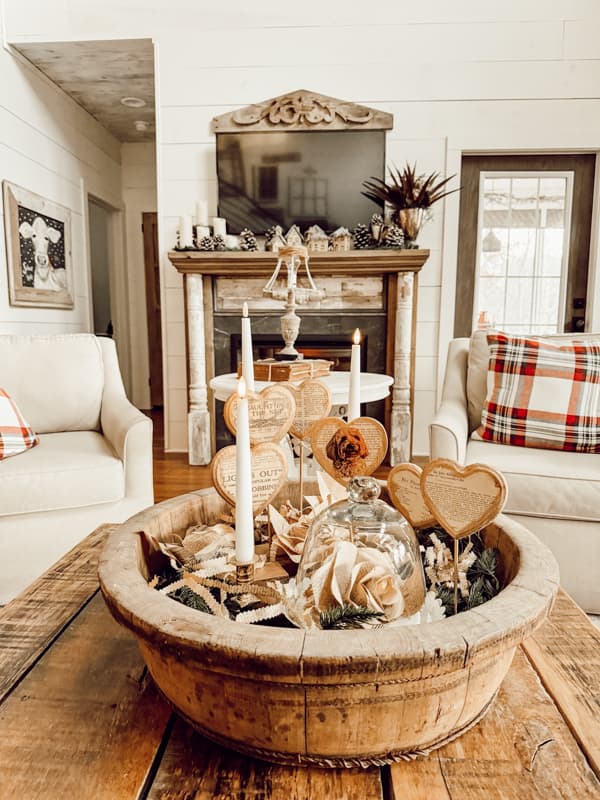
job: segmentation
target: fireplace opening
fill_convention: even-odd
[[[352,333],[357,326],[361,331],[361,372],[385,374],[386,344],[386,316],[380,313],[344,315],[335,312],[330,314],[307,314],[302,317],[302,326],[295,346],[307,358],[322,358],[332,362],[331,371],[350,371]],[[239,316],[228,314],[214,314],[214,327],[215,374],[235,373],[241,360],[241,336],[239,330]],[[279,328],[280,316],[265,314],[252,317],[254,359],[272,358],[284,345]],[[224,424],[223,417],[224,403],[215,399],[216,443],[217,449],[233,443],[234,439]],[[373,417],[385,424],[385,400],[361,404],[361,414]],[[346,405],[333,408],[332,413],[346,415]]]

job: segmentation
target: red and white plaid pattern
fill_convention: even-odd
[[[494,333],[487,336],[490,353],[486,402],[483,409],[482,424],[476,433],[485,440],[512,445],[583,452],[600,452],[600,341],[571,341],[567,344],[555,345],[546,340],[517,337]]]
[[[23,452],[35,446],[39,441],[35,434],[24,419],[15,404],[6,392],[0,388],[0,460]]]

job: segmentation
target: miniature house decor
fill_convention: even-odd
[[[344,227],[340,227],[332,233],[330,237],[333,251],[336,252],[348,252],[352,247],[352,236],[349,230]]]
[[[316,225],[312,225],[305,233],[305,241],[309,252],[327,252],[329,248],[329,238],[320,226]]]
[[[299,228],[295,223],[289,229],[285,237],[286,244],[290,247],[295,247],[304,245],[304,240]]]

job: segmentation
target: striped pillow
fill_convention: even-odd
[[[510,445],[593,453],[600,452],[600,339],[583,341],[572,340],[564,345],[553,344],[546,340],[512,336],[496,333],[487,336],[490,353],[487,381],[487,395],[483,410],[481,427],[476,432],[484,440]]]
[[[38,444],[39,440],[22,416],[14,402],[4,390],[0,387],[0,460],[22,453]]]

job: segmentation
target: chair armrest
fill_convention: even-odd
[[[442,395],[441,404],[429,428],[431,458],[447,458],[463,464],[466,457],[466,450],[469,434],[469,425],[466,388],[469,340],[464,338],[458,338],[451,341],[449,345]]]
[[[466,406],[457,399],[446,399],[441,405],[429,427],[430,445],[431,458],[447,458],[464,465],[466,455],[466,450],[468,439],[468,418]]]
[[[116,454],[123,461],[124,467],[126,497],[144,497],[148,503],[153,503],[153,482],[152,421],[130,403],[126,395],[122,380],[114,341],[107,339],[99,339],[103,353],[105,376],[101,412],[101,428]]]
[[[130,403],[124,393],[120,395],[105,390],[101,413],[101,424],[103,433],[110,443],[114,451],[124,464],[126,496],[153,495],[152,452],[152,421]]]

